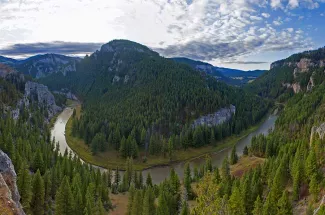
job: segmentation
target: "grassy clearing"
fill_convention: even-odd
[[[110,194],[110,199],[112,203],[113,209],[114,210],[109,211],[109,214],[114,215],[123,215],[127,214],[128,197],[128,193],[120,193],[118,194]]]
[[[253,156],[242,156],[236,164],[231,166],[231,174],[235,177],[240,177],[245,173],[263,163],[264,163],[265,160],[266,159]]]
[[[141,160],[145,155],[144,151],[139,151],[139,158],[134,160],[134,168],[137,170],[141,170],[152,167],[157,166],[164,165],[168,165],[174,162],[177,162],[194,159],[205,155],[231,147],[238,141],[257,129],[260,124],[258,124],[242,132],[238,135],[234,135],[223,140],[218,142],[215,147],[210,145],[198,148],[190,148],[186,150],[178,150],[174,152],[174,156],[171,161],[168,157],[158,156],[148,156],[146,164]],[[72,126],[72,119],[70,118],[66,126],[66,138],[67,142],[71,149],[75,151],[79,156],[81,158],[88,163],[106,168],[116,168],[117,166],[121,169],[123,169],[125,164],[125,159],[119,156],[118,152],[114,150],[106,151],[108,152],[98,153],[97,155],[93,155],[89,146],[81,139],[77,137],[73,137],[71,134]],[[81,110],[81,105],[75,106],[76,110],[76,116],[80,118]]]

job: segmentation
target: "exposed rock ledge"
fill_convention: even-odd
[[[319,126],[316,126],[312,127],[311,131],[310,140],[310,144],[312,143],[313,139],[315,136],[315,134],[318,134],[319,138],[322,139],[324,138],[325,134],[325,123],[323,123]]]
[[[202,116],[194,121],[192,125],[193,128],[200,126],[206,125],[209,127],[210,127],[222,124],[230,120],[233,114],[235,114],[236,110],[236,107],[233,105],[231,105],[227,108],[222,108],[220,109],[216,112],[215,113],[203,116]]]
[[[22,209],[21,205],[19,201],[20,200],[20,196],[18,190],[16,181],[17,177],[14,167],[10,159],[4,152],[0,150],[0,206],[1,212],[4,212],[4,214],[8,214],[23,215],[25,214]]]

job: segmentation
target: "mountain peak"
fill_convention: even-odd
[[[127,40],[113,40],[108,43],[101,46],[100,52],[104,53],[106,52],[110,52],[129,51],[134,51],[144,53],[153,53],[158,54],[149,48],[145,46],[135,42]]]

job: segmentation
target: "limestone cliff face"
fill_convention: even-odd
[[[17,186],[17,176],[13,165],[10,159],[4,152],[0,150],[0,210],[6,214],[11,215],[9,214],[21,215],[25,214],[22,209],[21,205],[19,201],[20,197]]]
[[[288,60],[288,59],[275,62],[271,64],[271,70],[276,69],[280,67],[289,67],[293,72],[293,81],[290,83],[282,83],[282,86],[293,89],[294,93],[298,93],[304,90],[309,91],[311,91],[315,85],[315,77],[314,79],[316,69],[323,68],[325,67],[325,58],[323,59],[317,59],[317,60],[310,58],[301,58],[300,60],[296,61],[292,61]],[[299,78],[297,77],[304,74],[309,78],[308,84],[303,86],[299,82]]]
[[[232,105],[230,105],[230,106],[226,108],[222,108],[216,112],[215,113],[203,116],[197,119],[192,123],[192,127],[194,128],[200,126],[206,125],[210,127],[213,126],[219,125],[230,120],[233,114],[235,114],[236,110],[236,107]]]
[[[319,60],[315,60],[307,58],[301,58],[300,60],[296,62],[283,60],[277,61],[271,64],[270,70],[271,69],[273,69],[277,67],[282,67],[286,66],[290,67],[294,67],[296,72],[308,72],[311,67],[324,67],[325,65],[325,59]]]
[[[47,86],[33,82],[28,81],[27,83],[26,81],[25,87],[24,100],[23,98],[24,103],[27,107],[32,103],[37,103],[39,107],[43,107],[47,109],[48,111],[48,118],[51,118],[63,109],[56,105],[54,95],[49,91]]]

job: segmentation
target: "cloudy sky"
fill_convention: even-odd
[[[325,0],[0,0],[0,55],[17,58],[43,53],[57,53],[69,55],[82,55],[95,51],[102,44],[114,39],[129,39],[146,45],[157,51],[162,55],[168,57],[187,57],[198,60],[206,61],[218,66],[243,69],[268,69],[271,62],[286,57],[295,52],[325,46]]]

